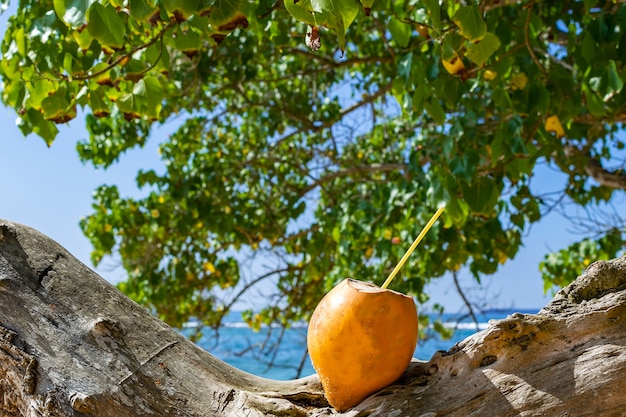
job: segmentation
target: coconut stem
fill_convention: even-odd
[[[382,289],[386,289],[399,271],[404,265],[409,257],[423,238],[433,225],[441,214],[444,211],[445,207],[440,207],[431,218],[424,228],[420,233],[404,255],[395,267],[391,273],[381,287]]]

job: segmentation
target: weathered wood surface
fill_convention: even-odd
[[[130,300],[49,238],[23,225],[0,220],[0,416],[72,416],[131,417],[142,416],[317,416],[338,415],[325,402],[317,376],[285,382],[262,379],[237,370],[194,345]],[[350,416],[626,416],[626,257],[607,262],[596,262],[571,285],[563,290],[537,315],[514,315],[491,324],[489,328],[466,339],[450,351],[437,353],[429,362],[414,361],[401,379],[341,415]]]

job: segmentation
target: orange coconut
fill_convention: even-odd
[[[413,299],[406,295],[371,284],[351,279],[345,279],[325,296],[315,309],[309,324],[307,342],[312,363],[320,378],[327,400],[337,411],[343,411],[356,405],[373,393],[397,380],[405,370],[410,362],[417,344],[418,326],[417,311]]]

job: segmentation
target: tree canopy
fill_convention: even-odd
[[[424,285],[448,272],[466,268],[479,280],[516,255],[526,231],[546,214],[568,205],[593,210],[626,190],[623,124],[626,119],[626,3],[615,1],[570,1],[552,2],[487,0],[459,2],[450,0],[120,0],[20,0],[17,13],[10,17],[2,47],[2,101],[16,111],[23,134],[35,133],[52,145],[58,125],[84,113],[89,135],[76,146],[80,159],[102,169],[116,162],[129,149],[143,146],[161,123],[178,117],[179,129],[159,146],[164,169],[139,171],[135,181],[147,192],[145,198],[124,197],[114,184],[100,186],[94,193],[93,211],[80,224],[94,248],[92,258],[96,264],[111,253],[119,256],[128,276],[120,289],[177,327],[192,317],[215,326],[243,293],[264,280],[273,282],[275,294],[261,313],[244,315],[251,325],[307,319],[322,295],[346,276],[382,282],[436,208],[445,204],[446,210],[393,285],[425,302]],[[547,287],[562,285],[563,268],[578,269],[591,259],[612,257],[624,249],[624,219],[616,215],[604,224],[596,222],[581,242],[547,257],[542,265]],[[563,188],[547,193],[533,182],[536,171],[547,168],[563,175]],[[262,268],[244,269],[247,256],[262,259]]]

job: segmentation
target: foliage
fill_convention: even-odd
[[[617,136],[625,119],[626,4],[610,1],[506,1],[362,0],[275,0],[89,0],[21,1],[17,14],[11,16],[2,45],[2,101],[16,110],[23,134],[34,132],[51,145],[57,134],[56,124],[69,122],[81,109],[86,113],[89,137],[77,145],[81,159],[101,168],[113,164],[128,149],[143,145],[163,121],[180,117],[180,128],[160,145],[164,169],[139,172],[136,183],[147,192],[143,198],[121,196],[115,185],[103,185],[94,194],[93,212],[80,223],[94,247],[93,261],[118,253],[129,278],[119,287],[177,327],[192,316],[215,326],[243,293],[262,281],[272,282],[273,293],[264,312],[244,315],[253,326],[275,321],[285,323],[307,318],[323,294],[346,276],[382,282],[436,207],[445,204],[447,209],[393,285],[425,302],[424,286],[433,279],[466,266],[477,279],[515,256],[530,225],[563,200],[588,207],[607,202],[626,189],[625,174],[606,165],[622,157],[623,141]],[[561,171],[566,179],[558,196],[544,195],[532,177],[541,165]],[[262,259],[262,267],[243,269],[242,253]],[[559,271],[550,270],[550,282],[561,284]]]
[[[593,262],[599,260],[608,260],[614,258],[621,252],[624,247],[624,241],[623,232],[617,229],[613,229],[603,236],[597,239],[590,238],[584,239],[556,252],[547,254],[539,265],[544,279],[544,291],[548,291],[556,287],[564,287],[573,281],[578,275],[582,274],[584,268],[588,267]]]

